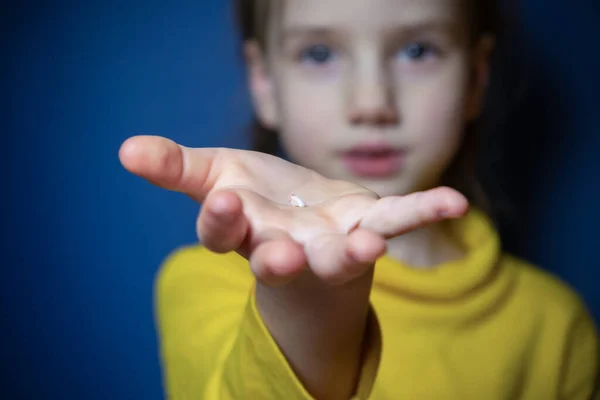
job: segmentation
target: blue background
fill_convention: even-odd
[[[188,146],[247,146],[242,131],[250,113],[228,1],[218,0],[157,2],[148,0],[140,3],[87,1],[73,4],[24,1],[1,10],[7,30],[2,89],[5,94],[2,165],[7,182],[3,186],[2,262],[0,280],[0,352],[3,382],[0,397],[59,399],[162,399],[162,389],[153,319],[152,296],[154,276],[161,261],[173,248],[195,241],[194,228],[198,205],[181,195],[164,192],[124,172],[117,159],[118,146],[129,136],[142,133],[162,134]],[[600,191],[598,96],[600,92],[600,58],[596,49],[600,31],[600,10],[594,1],[528,0],[522,6],[530,82],[520,110],[510,115],[506,136],[500,143],[508,147],[505,192],[517,206],[512,221],[504,229],[508,248],[560,275],[583,295],[596,317],[600,317],[598,234]]]

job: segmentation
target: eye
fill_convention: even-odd
[[[423,59],[426,57],[435,53],[435,49],[431,46],[421,43],[411,43],[404,47],[401,51],[399,55],[400,57],[409,59],[410,60],[418,61]]]
[[[325,45],[316,45],[303,49],[300,53],[300,61],[314,64],[318,65],[322,65],[330,62],[334,60],[336,56],[335,52]]]

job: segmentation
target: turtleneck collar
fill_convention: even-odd
[[[440,302],[457,301],[484,288],[494,281],[500,272],[498,266],[501,253],[500,239],[491,222],[485,214],[477,209],[472,209],[465,217],[451,222],[451,230],[462,244],[466,250],[463,258],[441,264],[431,269],[418,269],[387,256],[378,261],[375,271],[374,285],[378,289],[418,301],[430,302]]]

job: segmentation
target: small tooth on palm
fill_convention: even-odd
[[[305,207],[307,206],[305,202],[298,196],[294,194],[291,194],[289,197],[289,204],[295,207]]]

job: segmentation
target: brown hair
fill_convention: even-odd
[[[442,178],[441,185],[452,187],[465,195],[473,205],[488,213],[492,213],[492,204],[483,187],[478,169],[478,158],[481,146],[480,120],[471,123],[466,126],[462,145]],[[273,0],[234,0],[237,23],[242,42],[255,39],[262,48],[266,47],[266,38],[269,18],[272,12]],[[501,15],[498,0],[463,0],[471,28],[471,37],[476,40],[487,33],[498,37]],[[250,128],[252,136],[251,146],[253,150],[270,154],[276,154],[280,149],[277,132],[266,128],[255,118]]]

